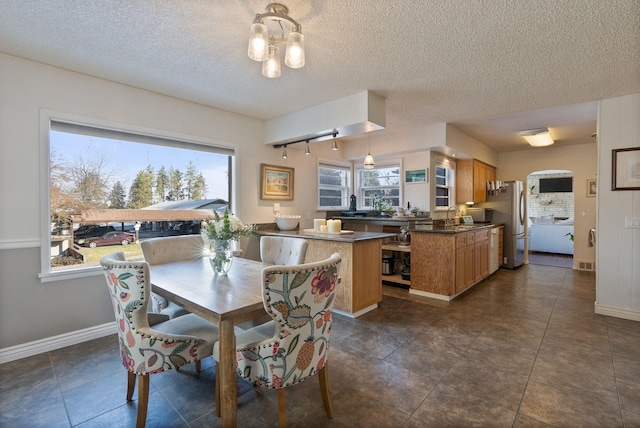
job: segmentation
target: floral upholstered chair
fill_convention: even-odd
[[[273,265],[263,269],[263,302],[266,310],[273,320],[238,334],[236,338],[237,371],[240,376],[251,381],[254,385],[278,389],[280,427],[286,426],[286,414],[284,388],[302,381],[318,373],[323,402],[328,418],[333,416],[329,397],[328,382],[327,361],[332,321],[332,312],[339,280],[338,274],[341,258],[338,253],[334,253],[331,257],[323,261],[292,266]],[[220,394],[218,390],[220,382],[216,381],[216,407],[218,415],[220,411]],[[219,362],[219,342],[214,345],[214,358]]]
[[[138,394],[137,427],[145,427],[149,389],[149,375],[171,369],[175,369],[192,362],[196,362],[196,370],[200,372],[200,360],[212,354],[213,345],[218,339],[218,327],[193,314],[186,315],[150,326],[146,309],[148,304],[151,286],[148,263],[143,261],[126,261],[123,251],[104,256],[101,263],[108,287],[116,319],[121,359],[124,366],[128,371],[127,401],[131,401],[137,377],[139,379]]]
[[[288,266],[302,264],[305,260],[308,243],[305,239],[299,238],[272,236],[262,236],[260,240],[260,256],[262,262],[277,265],[283,265]]]
[[[183,236],[179,236],[156,238],[145,240],[140,243],[144,258],[150,265],[160,264],[177,261],[186,261],[196,259],[202,257],[204,243],[201,235],[187,235]],[[157,294],[152,293],[148,310],[151,312],[166,315],[170,319],[190,313],[187,310]]]

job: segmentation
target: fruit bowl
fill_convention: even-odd
[[[301,217],[300,215],[280,215],[275,217],[275,221],[278,229],[286,231],[289,230],[293,230],[297,228],[299,221]]]

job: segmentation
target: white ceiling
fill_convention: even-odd
[[[280,79],[267,79],[260,74],[260,64],[247,59],[246,50],[249,28],[256,13],[264,13],[267,0],[111,0],[107,2],[64,0],[5,0],[0,3],[0,52],[17,56],[261,119],[267,119],[368,89],[387,98],[387,128],[419,127],[448,121],[498,151],[521,150],[527,147],[517,131],[548,126],[559,145],[593,142],[591,135],[596,132],[596,100],[640,92],[640,2],[636,0],[490,0],[480,1],[436,0],[281,0],[300,24],[306,39],[307,65],[298,71],[284,67]]]

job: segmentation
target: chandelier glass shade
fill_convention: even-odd
[[[305,63],[304,35],[302,34],[301,27],[294,19],[288,16],[288,7],[278,3],[271,3],[266,7],[267,13],[257,14],[251,27],[248,48],[248,57],[255,61],[263,62],[262,73],[265,77],[274,78],[279,77],[281,73],[280,56],[278,44],[286,44],[285,58],[284,62],[287,67],[296,69],[304,67]],[[278,24],[280,31],[280,38],[270,34],[265,21],[272,21]],[[289,35],[284,37],[287,30]]]

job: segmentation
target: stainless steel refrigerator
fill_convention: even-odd
[[[526,217],[526,206],[524,198],[524,186],[522,181],[507,181],[502,183],[502,187],[489,192],[487,196],[487,203],[481,206],[494,209],[492,223],[497,224],[504,224],[504,261],[501,267],[513,269],[523,264],[524,260],[524,245],[525,235],[524,224]]]

